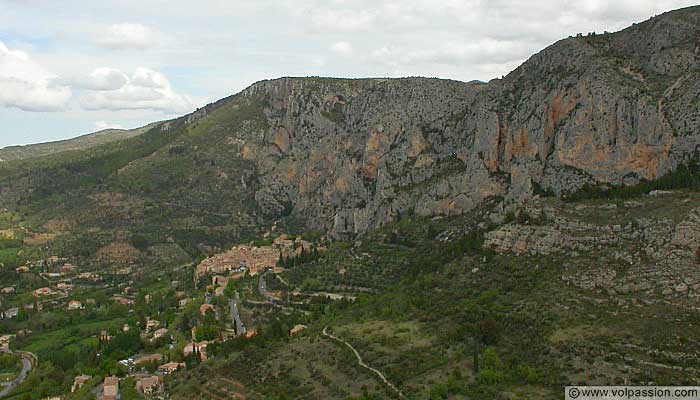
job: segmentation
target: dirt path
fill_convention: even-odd
[[[366,364],[362,359],[359,353],[350,343],[327,332],[328,327],[324,327],[323,332],[322,330],[323,335],[328,337],[345,345],[352,350],[356,357],[359,365],[371,371],[377,375],[385,384],[397,394],[400,398],[405,399],[405,397],[401,391],[394,385],[390,382],[387,379],[382,372]]]

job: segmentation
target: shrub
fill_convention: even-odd
[[[505,375],[503,372],[490,369],[483,369],[479,374],[478,378],[478,382],[482,384],[489,385],[495,385],[500,383],[505,380]]]
[[[536,384],[541,382],[542,377],[541,372],[527,365],[521,364],[516,369],[515,373],[518,380],[525,383],[532,384]]]

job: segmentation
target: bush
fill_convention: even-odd
[[[437,384],[431,389],[430,394],[430,400],[438,400],[447,399],[449,395],[448,385],[444,384]]]
[[[535,384],[540,383],[542,379],[542,375],[540,371],[529,366],[522,364],[517,367],[515,372],[516,374],[516,378],[520,381],[524,383],[531,384]]]
[[[495,385],[500,383],[505,380],[505,375],[503,372],[490,369],[483,369],[479,374],[478,378],[478,382],[482,384],[489,385]]]

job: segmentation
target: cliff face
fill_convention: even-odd
[[[509,201],[524,201],[539,187],[559,194],[573,191],[587,183],[629,184],[658,177],[699,154],[700,134],[700,6],[667,13],[617,33],[566,38],[541,51],[504,78],[484,84],[420,78],[351,80],[314,78],[286,78],[260,82],[237,94],[175,121],[167,122],[140,137],[131,150],[135,158],[96,154],[114,163],[114,173],[97,168],[103,175],[86,181],[98,181],[102,192],[130,191],[157,203],[234,219],[215,223],[230,225],[243,221],[270,220],[289,215],[301,218],[309,227],[329,232],[336,237],[349,236],[375,228],[407,212],[427,216],[466,213],[488,197],[500,196]],[[3,195],[18,199],[11,186],[26,185],[31,193],[53,184],[60,191],[56,176],[90,175],[102,161],[94,157],[82,162],[87,167],[59,166],[41,180],[30,174],[8,180]],[[152,153],[143,146],[156,146]]]
[[[247,143],[241,155],[257,165],[260,184],[254,198],[263,211],[274,216],[291,207],[291,213],[306,219],[312,227],[331,231],[336,235],[363,232],[409,211],[426,216],[467,212],[486,197],[499,195],[513,201],[531,197],[534,185],[560,193],[576,190],[585,183],[630,184],[660,176],[696,154],[700,140],[700,41],[700,8],[696,7],[665,14],[617,33],[564,39],[535,55],[504,79],[478,84],[428,79],[369,80],[283,79],[258,83],[243,93],[263,98],[269,129],[261,140]]]
[[[458,213],[469,209],[486,197],[506,193],[505,180],[490,173],[479,156],[472,151],[474,138],[458,126],[463,113],[483,90],[477,86],[457,82],[417,79],[344,81],[308,79],[283,79],[259,84],[247,90],[253,94],[262,94],[266,104],[264,111],[270,128],[263,141],[246,143],[241,155],[255,162],[259,175],[259,188],[255,197],[258,204],[266,213],[279,214],[291,205],[291,212],[304,219],[314,228],[332,231],[337,234],[362,232],[394,218],[402,212],[413,211],[424,215]]]

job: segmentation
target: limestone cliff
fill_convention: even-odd
[[[278,214],[291,204],[291,212],[307,220],[313,228],[329,229],[337,235],[362,232],[410,211],[424,216],[467,212],[488,196],[503,196],[511,201],[531,197],[534,184],[557,193],[575,190],[585,183],[629,184],[658,177],[696,154],[700,140],[700,41],[700,7],[696,7],[668,13],[614,34],[591,35],[565,39],[541,51],[503,79],[483,84],[417,78],[356,80],[302,79],[287,78],[257,83],[244,93],[263,97],[269,129],[262,140],[246,146],[243,156],[254,161],[260,172],[260,184],[255,196],[259,206],[267,213]]]

